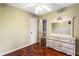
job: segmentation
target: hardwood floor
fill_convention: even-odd
[[[9,53],[3,56],[67,56],[67,54],[60,52],[57,51],[53,49],[44,47],[39,44],[41,43],[38,43],[34,44],[30,46],[23,48],[13,52]]]

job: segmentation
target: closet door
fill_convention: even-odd
[[[37,42],[38,41],[37,38],[37,19],[35,17],[31,16],[30,23],[30,33],[31,39],[30,43],[33,44]]]

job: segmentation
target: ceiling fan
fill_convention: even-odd
[[[52,10],[44,4],[40,3],[34,3],[30,4],[27,4],[26,7],[30,7],[35,6],[36,10],[35,8],[35,14],[39,14],[43,9],[47,9],[45,10],[50,11]]]

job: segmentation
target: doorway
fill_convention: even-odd
[[[45,19],[41,20],[40,19],[39,28],[39,41],[41,45],[41,46],[46,47],[46,40],[47,28],[47,20]]]

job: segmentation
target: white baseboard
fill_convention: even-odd
[[[35,42],[31,42],[31,44],[37,43],[37,41],[33,41]]]
[[[0,54],[0,56],[3,56],[4,55],[12,52],[23,48],[31,45],[36,43],[38,42],[35,42],[30,44],[17,48],[4,53]]]

